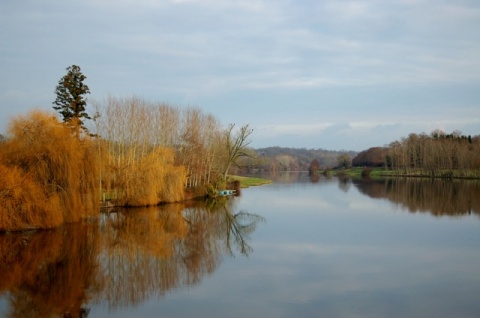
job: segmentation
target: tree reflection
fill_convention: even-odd
[[[237,246],[241,254],[248,256],[254,249],[247,243],[250,239],[249,235],[255,231],[258,223],[266,220],[263,217],[242,211],[238,212],[240,213],[233,214],[227,206],[223,207],[225,217],[224,226],[226,233],[226,239],[225,237],[226,246],[230,254],[233,255],[232,246],[233,245]]]
[[[105,236],[103,249],[107,259],[103,263],[104,284],[103,293],[99,300],[105,299],[111,309],[126,306],[136,305],[154,295],[162,296],[170,289],[198,284],[204,275],[214,272],[221,262],[222,242],[227,242],[227,251],[231,253],[230,242],[230,234],[233,233],[234,241],[238,242],[242,253],[247,255],[252,249],[247,243],[248,234],[252,233],[261,217],[241,212],[232,215],[231,211],[234,198],[229,200],[223,199],[212,205],[207,205],[202,202],[191,202],[187,205],[181,204],[172,204],[155,208],[123,211],[111,214],[104,219]]]
[[[177,205],[172,205],[169,210],[154,207],[128,210],[124,209],[106,215],[102,221],[102,249],[104,256],[100,264],[103,284],[102,292],[97,297],[99,301],[106,301],[110,309],[128,306],[136,305],[154,295],[162,295],[168,290],[178,286],[179,274],[176,266],[175,249],[175,242],[188,234],[181,213],[181,207]]]
[[[0,268],[2,275],[0,279],[0,294],[7,291],[10,304],[8,317],[49,317],[53,316],[68,317],[87,317],[89,310],[86,305],[94,293],[99,290],[97,257],[98,253],[98,228],[90,223],[69,225],[59,229],[47,231],[1,234],[0,239]]]
[[[374,180],[355,180],[354,183],[360,192],[373,198],[386,198],[396,204],[404,207],[413,213],[418,212],[427,212],[437,216],[459,216],[473,213],[480,215],[480,182],[472,180],[444,180],[440,179],[394,178],[396,179]]]
[[[219,231],[219,235],[222,239],[227,252],[230,255],[234,255],[232,246],[236,247],[242,255],[248,256],[254,249],[247,243],[250,239],[249,235],[253,233],[256,230],[258,223],[266,221],[262,216],[248,213],[244,211],[240,211],[236,213],[231,212],[234,208],[235,200],[228,197],[220,197],[218,198],[210,199],[206,206],[208,210],[217,221],[217,227]]]
[[[349,177],[343,176],[339,176],[338,179],[338,185],[339,189],[346,193],[349,191],[351,184],[351,180]]]
[[[254,232],[259,221],[263,221],[262,217],[244,212],[233,213],[235,198],[220,200],[208,205],[202,202],[191,202],[187,204],[171,204],[157,207],[132,209],[120,209],[84,223],[68,225],[56,230],[0,234],[0,294],[9,300],[9,317],[88,317],[90,303],[105,303],[110,310],[137,305],[154,296],[161,297],[171,289],[198,284],[206,274],[213,273],[220,264],[222,254],[234,255],[232,249],[237,248],[244,256],[252,252],[249,235]]]

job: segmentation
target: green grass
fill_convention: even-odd
[[[354,168],[341,169],[323,170],[316,173],[323,174],[334,176],[338,176],[361,177],[364,170],[369,171],[367,175],[371,178],[378,178],[391,176],[393,177],[398,176],[422,177],[449,178],[461,178],[476,179],[480,178],[480,171],[476,170],[454,170],[438,171],[432,176],[428,171],[424,170],[411,170],[407,171],[386,170],[383,168],[371,168],[354,167]]]
[[[356,167],[351,168],[343,169],[328,170],[324,170],[319,172],[320,174],[324,174],[336,176],[342,176],[357,177],[361,177],[364,170],[369,170],[368,176],[372,178],[378,177],[393,176],[397,175],[397,171],[387,170],[383,168],[370,168]]]
[[[258,186],[266,184],[272,183],[272,180],[260,178],[253,177],[233,176],[229,176],[229,180],[236,180],[240,181],[240,187],[243,188],[247,188],[251,186]]]

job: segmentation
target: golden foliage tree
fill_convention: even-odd
[[[97,161],[98,151],[92,141],[87,136],[81,139],[73,135],[70,128],[62,124],[51,114],[39,111],[34,111],[24,116],[19,116],[12,121],[9,127],[9,135],[0,152],[0,163],[4,164],[3,168],[5,181],[0,184],[0,195],[2,202],[0,221],[0,227],[5,230],[52,227],[65,222],[75,222],[84,217],[97,215],[99,210],[98,167]]]
[[[185,187],[203,185],[210,181],[210,174],[216,173],[212,170],[214,157],[212,139],[208,137],[215,131],[217,123],[212,116],[204,115],[198,110],[187,109],[182,113],[176,108],[163,104],[153,104],[136,97],[128,98],[110,98],[95,103],[97,114],[96,124],[97,134],[106,141],[109,154],[107,172],[102,176],[104,188],[118,204],[133,206],[153,205],[163,202],[174,202],[183,200],[185,195]]]
[[[57,226],[63,221],[60,212],[60,203],[57,196],[48,196],[42,188],[30,178],[18,167],[8,167],[0,164],[0,229],[7,230],[12,230],[44,227],[49,228]]]
[[[149,153],[128,164],[128,169],[115,169],[119,172],[116,177],[119,186],[123,193],[119,200],[120,205],[129,206],[142,206],[155,205],[164,202],[175,202],[183,200],[184,196],[184,185],[186,177],[185,169],[181,166],[174,166],[174,153],[172,149],[156,147]]]

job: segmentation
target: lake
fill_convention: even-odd
[[[98,218],[52,230],[0,234],[0,316],[9,317],[340,317],[480,317],[480,182],[415,179],[361,180],[319,177],[312,180],[305,173],[285,173],[275,176],[274,184],[243,189],[238,197],[222,198],[216,201],[166,205],[159,207],[112,210]]]

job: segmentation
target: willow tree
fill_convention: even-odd
[[[80,128],[87,132],[87,129],[84,124],[84,119],[91,119],[86,110],[87,101],[86,103],[85,95],[90,93],[89,87],[84,82],[86,76],[81,72],[81,68],[75,64],[65,69],[67,70],[67,74],[61,78],[56,88],[55,93],[57,95],[53,108],[61,114],[64,122],[71,126],[74,130],[77,136],[79,136]]]
[[[34,111],[24,116],[16,116],[9,125],[8,138],[0,149],[0,230],[15,230],[37,228],[51,228],[66,222],[75,222],[83,218],[97,215],[99,207],[97,151],[88,136],[81,140],[72,135],[70,128],[62,124],[51,114],[38,111]]]

